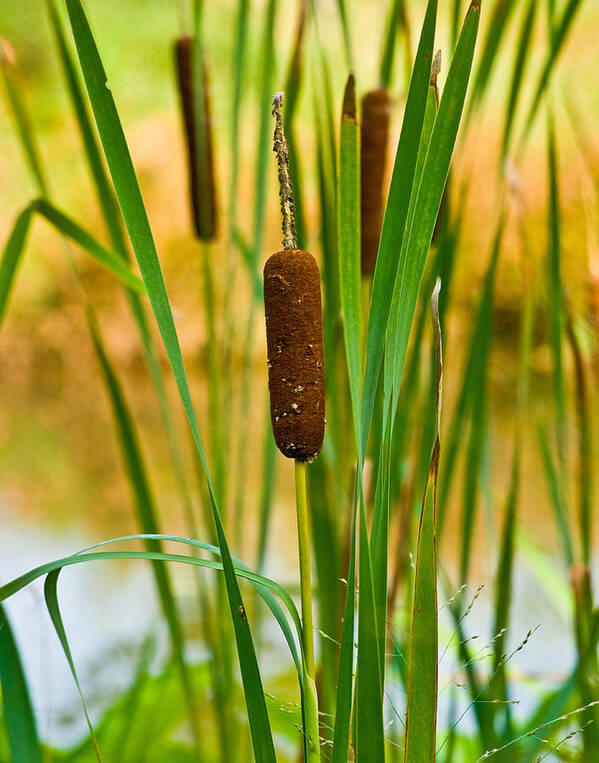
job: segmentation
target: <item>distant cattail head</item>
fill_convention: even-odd
[[[191,211],[196,235],[203,240],[210,240],[215,237],[217,228],[217,211],[213,156],[209,85],[209,81],[206,64],[202,61],[202,100],[194,109],[194,37],[184,36],[176,40],[175,47],[178,81],[187,148]]]
[[[387,149],[389,133],[391,102],[389,92],[383,88],[367,92],[362,101],[361,144],[361,267],[363,275],[372,274],[375,268],[382,225],[384,208],[384,194],[383,189],[387,159]]]

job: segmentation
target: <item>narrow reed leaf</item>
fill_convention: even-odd
[[[588,566],[591,562],[593,527],[592,496],[593,490],[592,449],[592,430],[590,410],[590,400],[588,382],[588,375],[579,340],[576,334],[571,315],[566,325],[568,339],[571,349],[574,365],[576,400],[576,414],[578,426],[578,469],[579,495],[578,520],[582,561]]]
[[[442,284],[438,278],[433,292],[431,306],[432,310],[436,364],[436,433],[422,507],[418,537],[413,606],[405,740],[405,763],[428,763],[435,759],[438,667],[438,622],[436,556],[436,487],[440,450],[440,426],[442,391],[442,342],[439,315],[439,292]]]
[[[441,538],[446,516],[446,507],[453,477],[455,473],[455,464],[464,433],[479,387],[483,384],[487,371],[488,357],[492,327],[493,304],[496,273],[505,223],[505,216],[502,212],[497,225],[491,253],[484,280],[483,287],[477,310],[473,328],[469,342],[465,364],[461,377],[463,381],[453,413],[446,441],[444,464],[439,481],[438,512],[438,534]]]
[[[0,263],[0,325],[5,314],[13,283],[23,254],[32,218],[35,213],[42,217],[60,233],[78,245],[115,276],[126,286],[140,293],[145,293],[144,284],[130,269],[121,256],[104,247],[77,223],[63,212],[46,200],[38,199],[29,204],[18,217],[4,249]]]
[[[555,421],[560,487],[565,499],[566,457],[567,446],[566,439],[566,398],[563,351],[564,325],[564,294],[562,280],[561,247],[561,225],[558,168],[556,141],[553,118],[550,113],[548,121],[547,154],[549,182],[548,217],[548,250],[547,255],[549,314],[550,322],[550,343],[553,360],[553,395],[555,407]]]
[[[43,172],[37,145],[29,114],[21,95],[20,90],[15,78],[13,65],[9,58],[4,42],[0,38],[0,66],[19,135],[27,160],[30,169],[35,180],[38,191],[43,195],[47,195],[47,182]]]
[[[100,151],[83,90],[83,85],[75,65],[58,12],[56,0],[47,0],[49,16],[56,40],[59,56],[65,75],[66,83],[83,144],[85,156],[93,179],[96,192],[114,249],[125,257],[126,247],[118,206]]]
[[[379,81],[382,88],[389,89],[391,82],[393,68],[399,27],[403,12],[405,12],[403,6],[404,0],[391,0],[388,18],[386,24],[385,35],[379,67]]]
[[[46,578],[44,586],[44,596],[47,608],[67,661],[77,688],[78,693],[80,698],[97,760],[101,762],[101,757],[96,738],[94,728],[87,707],[84,695],[81,687],[60,611],[57,593],[57,585],[60,569],[50,571]]]
[[[34,208],[31,203],[18,216],[3,251],[0,263],[0,326],[4,318],[13,283],[25,246]]]
[[[551,451],[547,427],[543,422],[538,422],[537,432],[545,475],[555,516],[565,564],[569,567],[574,563],[574,552],[567,512],[558,466]]]
[[[16,640],[5,609],[0,604],[0,684],[2,691],[3,716],[8,735],[8,743],[10,758],[13,763],[42,763],[43,757],[37,731],[34,713],[27,683]]]
[[[336,707],[333,746],[331,763],[345,763],[348,759],[348,750],[350,733],[353,686],[354,648],[355,601],[356,543],[356,521],[357,517],[356,504],[354,504],[349,553],[348,574],[343,616],[343,622],[337,682]]]
[[[244,93],[243,85],[247,50],[247,45],[249,25],[248,20],[250,5],[250,0],[238,0],[234,49],[233,82],[231,106],[231,170],[229,212],[229,224],[234,227],[237,221],[237,192],[239,176],[240,159],[239,152],[240,118],[242,100]]]
[[[529,134],[535,119],[542,98],[546,90],[557,60],[562,50],[577,13],[582,4],[582,0],[569,0],[566,4],[551,36],[549,51],[542,69],[532,102],[527,116],[521,142],[522,146]]]
[[[464,104],[474,52],[480,17],[480,0],[474,0],[468,10],[449,70],[433,129],[412,216],[407,222],[406,242],[402,246],[396,277],[399,281],[399,311],[395,355],[396,382],[398,386],[402,377],[410,330],[420,285],[449,170],[450,163]]]
[[[174,375],[206,477],[219,545],[221,549],[230,609],[234,627],[255,755],[258,761],[275,761],[274,750],[261,679],[247,619],[242,618],[243,604],[220,516],[191,399],[184,364],[162,273],[145,208],[121,124],[103,66],[80,0],[67,0],[67,6],[81,65],[101,139],[123,216]]]
[[[398,343],[398,325],[400,310],[399,299],[401,288],[400,280],[396,280],[391,305],[391,310],[387,332],[386,355],[384,374],[384,386],[386,398],[390,400],[394,392],[398,396],[400,387],[398,374],[400,370],[396,356],[399,350]],[[419,187],[422,177],[422,173],[430,142],[438,107],[437,77],[441,66],[441,51],[438,51],[433,61],[431,69],[431,80],[428,90],[425,114],[418,150],[414,179],[414,190]],[[408,214],[408,221],[413,218],[416,195],[415,191],[411,196]],[[395,410],[395,406],[393,406],[390,426],[393,427]],[[423,326],[425,312],[423,308],[421,325]],[[402,243],[407,246],[407,240]]]
[[[159,534],[159,528],[156,508],[132,415],[119,382],[106,352],[94,315],[88,311],[88,322],[95,350],[109,395],[119,439],[124,465],[132,493],[140,529],[145,534]],[[153,570],[157,591],[163,613],[167,622],[176,664],[180,672],[183,689],[188,704],[191,724],[199,748],[199,731],[197,726],[196,709],[190,675],[184,656],[184,638],[169,574],[163,564],[154,563]],[[148,540],[147,546],[150,551],[163,551],[160,543]]]
[[[521,328],[519,356],[517,418],[510,481],[501,536],[496,577],[495,604],[494,609],[495,615],[493,633],[497,634],[494,640],[493,655],[493,678],[490,686],[492,699],[509,699],[504,656],[506,652],[507,636],[512,601],[513,579],[517,519],[520,496],[523,425],[528,405],[529,395],[530,360],[534,322],[535,294],[532,284],[526,283]],[[511,716],[510,706],[506,705],[505,712],[507,730]],[[524,256],[529,255],[525,249]]]
[[[485,39],[482,45],[482,52],[476,73],[473,79],[472,90],[468,112],[465,121],[469,123],[469,118],[474,109],[480,106],[485,96],[500,47],[505,38],[505,34],[511,16],[517,4],[514,0],[496,0],[495,4],[490,13],[490,18]]]
[[[529,55],[532,49],[531,41],[536,18],[536,12],[539,5],[538,0],[530,0],[525,10],[519,34],[511,77],[509,93],[505,110],[505,118],[503,132],[501,152],[501,160],[504,161],[508,152],[515,117],[518,105]]]
[[[401,248],[407,216],[429,85],[436,23],[437,0],[428,0],[425,16],[413,70],[388,198],[374,276],[369,314],[362,405],[361,441],[359,451],[362,458],[365,454],[374,406],[394,285],[398,267],[397,253]]]
[[[132,272],[122,256],[106,248],[102,245],[69,216],[45,199],[39,199],[33,203],[35,211],[64,236],[74,242],[89,254],[100,264],[118,278],[123,285],[139,293],[145,293],[144,283]]]
[[[364,500],[360,496],[359,519],[359,576],[360,590],[358,612],[358,647],[355,690],[356,742],[356,759],[360,761],[376,760],[383,761],[385,744],[384,737],[383,702],[384,687],[381,673],[374,584],[372,564]]]
[[[337,5],[342,29],[345,55],[347,69],[354,69],[351,37],[348,16],[346,6],[346,0],[337,0]]]
[[[341,121],[337,191],[337,234],[339,254],[339,278],[345,348],[356,440],[356,444],[361,442],[360,430],[361,418],[360,408],[361,400],[361,321],[360,244],[360,133],[357,118],[354,75],[350,74],[346,84]]]

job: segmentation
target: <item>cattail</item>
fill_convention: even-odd
[[[387,149],[389,133],[391,99],[388,91],[384,87],[364,94],[362,102],[361,145],[361,268],[363,276],[373,274],[375,268],[382,225],[384,206],[383,188],[387,158]]]
[[[274,138],[274,149],[277,155],[283,225],[283,250],[272,255],[264,267],[264,286],[271,420],[276,444],[285,456],[302,461],[312,461],[318,454],[322,446],[325,423],[325,394],[323,356],[322,312],[319,268],[312,255],[296,248],[293,195],[289,173],[287,146],[283,130],[281,111],[282,95],[278,94],[274,100],[273,113],[276,119]]]
[[[202,74],[203,96],[199,114],[194,107],[194,37],[184,36],[176,41],[175,46],[178,80],[188,157],[190,197],[193,222],[196,235],[203,240],[211,240],[216,235],[217,219],[216,191],[214,177],[211,118],[209,102],[209,80],[206,65],[202,60]],[[203,135],[203,151],[197,140],[199,135]],[[198,133],[198,127],[202,128],[202,133]]]

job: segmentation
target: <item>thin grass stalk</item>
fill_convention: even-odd
[[[593,487],[592,476],[592,442],[590,404],[587,374],[581,348],[574,327],[572,317],[568,316],[566,323],[566,332],[574,363],[576,402],[576,410],[578,441],[578,483],[579,499],[578,518],[581,554],[582,562],[589,567],[591,560],[593,531],[592,500]]]
[[[524,9],[522,23],[516,47],[517,52],[514,61],[510,83],[509,93],[504,111],[505,115],[500,155],[502,164],[505,161],[510,145],[514,121],[516,114],[529,55],[532,49],[531,41],[534,29],[538,0],[529,0],[528,6]]]
[[[519,222],[524,290],[520,338],[517,403],[510,483],[505,508],[496,578],[493,634],[495,633],[493,655],[493,679],[490,685],[490,696],[496,700],[509,700],[510,696],[504,658],[506,650],[512,600],[514,559],[521,484],[521,464],[524,433],[524,423],[529,402],[530,372],[530,362],[535,309],[537,300],[533,280],[531,256],[522,213],[522,208],[519,203]],[[506,704],[503,710],[498,707],[496,713],[503,721],[499,731],[500,739],[507,739],[513,732],[510,704]]]
[[[439,318],[439,293],[442,283],[438,279],[433,292],[431,304],[436,362],[436,432],[422,506],[418,537],[413,608],[405,738],[405,763],[424,763],[435,759],[438,676],[438,616],[437,595],[435,511],[436,499],[436,485],[440,452],[440,430],[443,372],[441,328]]]

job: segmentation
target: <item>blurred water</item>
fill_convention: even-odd
[[[140,647],[148,632],[156,632],[164,657],[167,641],[158,613],[151,571],[145,562],[99,562],[65,568],[59,579],[59,599],[74,658],[94,720],[99,720],[106,707],[131,684]],[[514,717],[524,719],[541,698],[541,690],[559,685],[575,666],[575,652],[570,621],[568,580],[559,572],[560,564],[551,562],[548,568],[539,567],[534,554],[520,554],[515,574],[511,624],[507,637],[508,654],[516,650],[531,629],[529,642],[510,659],[507,668],[514,682]],[[87,732],[76,689],[43,600],[43,577],[9,599],[6,605],[22,655],[41,734],[46,741],[59,747],[74,744]],[[57,528],[26,524],[0,506],[0,579],[4,582],[42,563],[65,556],[99,541],[72,527]],[[464,680],[454,654],[457,638],[443,595],[440,591],[440,620],[439,727],[446,728],[452,686]],[[493,637],[493,588],[491,583],[484,588],[463,624],[475,659],[483,661]],[[275,623],[269,618],[262,631],[266,643],[262,661],[267,676],[286,669],[290,657]],[[294,579],[289,554],[277,547],[269,557],[269,576],[284,581]],[[459,727],[464,731],[475,731],[466,688],[457,687]],[[399,716],[405,712],[404,690],[390,683],[387,694]],[[473,585],[461,594],[464,605],[469,603],[477,588]],[[400,723],[389,703],[388,720]],[[186,592],[182,578],[177,590]]]
[[[144,638],[157,623],[157,610],[151,574],[145,563],[96,562],[78,565],[65,569],[60,575],[58,589],[63,619],[77,669],[94,718],[98,718],[110,700],[129,686],[135,669],[136,655]],[[85,732],[86,726],[73,679],[45,606],[42,577],[8,600],[6,606],[21,653],[31,692],[41,736],[51,744],[66,745],[77,742]],[[22,523],[0,506],[0,579],[5,582],[40,564],[71,554],[98,541],[71,527],[59,529]]]

